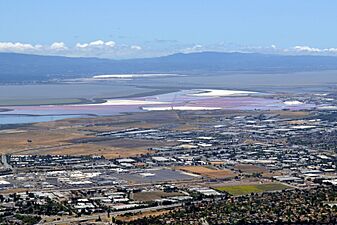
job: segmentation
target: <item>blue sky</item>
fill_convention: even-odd
[[[146,57],[182,52],[205,51],[205,50],[220,51],[270,52],[291,54],[301,52],[313,54],[337,54],[337,1],[333,0],[320,1],[316,0],[281,0],[277,1],[265,0],[140,0],[59,0],[55,1],[37,0],[0,0],[0,51],[15,51],[42,54],[54,54],[76,56],[93,56],[115,58]]]

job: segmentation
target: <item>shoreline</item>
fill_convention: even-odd
[[[51,103],[45,102],[49,100],[49,99],[40,99],[35,101],[38,103],[28,104],[3,104],[0,99],[0,113],[8,111],[13,111],[10,109],[6,109],[6,107],[28,106],[45,106],[52,105],[59,106],[66,105],[64,106],[71,105],[93,104],[99,104],[107,102],[108,100],[115,99],[135,98],[148,97],[154,96],[156,95],[172,93],[178,91],[182,90],[178,88],[166,88],[162,89],[158,88],[153,90],[145,91],[142,93],[133,94],[129,95],[125,95],[116,97],[111,97],[111,96],[95,98],[91,99],[91,100],[87,98],[68,98],[70,99],[64,98],[65,102],[60,101],[55,103],[51,102],[56,99],[50,99]],[[151,89],[148,87],[142,87],[136,85],[132,87],[140,88],[144,88]],[[67,102],[66,100],[77,100],[79,101]],[[37,102],[42,101],[46,103],[39,103]],[[22,100],[23,103],[26,100]]]

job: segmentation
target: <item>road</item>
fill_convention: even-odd
[[[1,156],[1,160],[4,168],[7,169],[13,170],[12,166],[9,164],[8,165],[7,159],[7,155],[3,154]]]
[[[88,215],[84,215],[80,217],[61,218],[61,220],[50,222],[43,222],[43,218],[39,224],[42,225],[49,225],[66,224],[82,222],[90,220],[94,220],[100,217],[98,216],[103,217],[107,215],[107,213],[99,213],[101,214]],[[111,211],[110,216],[114,216],[121,215],[129,213],[135,213],[151,211],[155,211],[165,209],[169,209],[178,207],[182,206],[182,203],[176,203],[178,204],[166,205],[137,209],[135,209],[120,211],[112,212]]]

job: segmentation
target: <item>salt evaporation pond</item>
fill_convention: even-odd
[[[294,110],[298,110],[314,108],[316,105],[306,104],[286,104],[280,100],[274,99],[267,95],[260,93],[247,91],[215,90],[184,90],[176,92],[145,97],[141,97],[124,99],[110,99],[103,103],[91,104],[57,105],[20,106],[0,107],[0,109],[11,110],[0,113],[0,124],[13,123],[26,123],[41,122],[88,115],[103,116],[116,115],[126,113],[149,111],[178,110],[217,110],[221,109],[226,110],[280,110],[285,109]]]

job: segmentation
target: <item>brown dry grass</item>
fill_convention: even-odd
[[[177,143],[170,142],[170,143],[163,142],[122,139],[118,140],[103,142],[105,141],[85,144],[73,144],[75,139],[88,138],[93,138],[92,132],[103,131],[120,130],[137,127],[140,128],[149,128],[164,127],[168,125],[176,125],[176,129],[181,130],[190,130],[197,129],[199,123],[203,122],[207,123],[211,119],[235,115],[240,115],[245,113],[232,111],[234,112],[154,112],[138,113],[107,117],[81,118],[68,119],[57,121],[27,125],[20,127],[20,132],[16,133],[4,132],[0,134],[0,154],[53,154],[94,155],[103,155],[108,158],[124,157],[135,156],[148,153],[148,148],[153,147],[173,145]],[[307,112],[276,111],[272,113],[277,113],[284,116],[290,116],[301,117],[307,115]],[[226,173],[226,171],[212,171],[208,171],[210,177],[217,176],[211,174],[217,174]],[[27,142],[27,140],[32,140],[32,142]],[[249,114],[256,113],[251,111]]]
[[[6,194],[21,193],[25,193],[25,192],[30,190],[31,189],[23,188],[14,188],[12,189],[4,189],[0,190],[0,194]]]
[[[287,111],[280,110],[276,111],[272,111],[272,113],[280,115],[281,118],[302,118],[310,115],[310,112],[302,111]]]
[[[223,169],[214,169],[202,166],[183,166],[181,167],[177,167],[177,169],[187,172],[188,172],[211,178],[222,178],[234,176],[234,174],[232,171]]]
[[[13,132],[5,131],[0,133],[0,154],[59,154],[82,155],[103,155],[108,158],[124,157],[137,156],[143,154],[149,153],[148,148],[157,146],[156,142],[137,140],[129,140],[125,139],[103,142],[96,142],[92,144],[77,144],[72,141],[85,138],[93,138],[92,132],[102,131],[121,130],[134,127],[143,128],[153,128],[159,125],[150,121],[146,122],[138,119],[146,115],[122,115],[124,116],[102,117],[97,117],[88,119],[79,118],[33,124],[28,126],[20,127],[20,132]],[[164,143],[158,143],[160,146]]]
[[[243,173],[253,174],[254,173],[260,173],[264,176],[262,177],[269,177],[278,176],[282,175],[282,173],[273,171],[269,171],[269,170],[263,167],[250,164],[238,164],[233,167],[238,170],[239,170]]]
[[[130,124],[126,125],[118,125],[110,126],[104,125],[98,126],[84,127],[79,129],[80,131],[93,132],[103,132],[116,131],[131,128],[137,127],[138,128],[149,129],[158,128],[158,125],[154,124],[137,122],[132,123],[132,121]]]
[[[66,131],[62,130],[63,131],[49,130],[40,129],[38,130],[27,130],[27,132],[18,133],[12,134],[0,134],[0,153],[13,153],[35,148],[41,148],[51,146],[56,146],[64,144],[73,139],[80,138],[85,138],[84,134]],[[28,142],[27,140],[31,140],[33,142]]]
[[[208,164],[215,166],[220,166],[225,164],[225,162],[223,161],[213,161]]]
[[[189,124],[181,124],[183,125],[179,125],[175,130],[180,131],[191,131],[200,129],[195,125]]]
[[[291,120],[293,121],[288,121],[288,124],[295,125],[301,125],[306,124],[306,121],[302,120]]]
[[[267,144],[271,144],[269,143],[278,144],[284,144],[288,141],[287,140],[286,138],[279,138],[277,139],[270,139],[262,141],[260,140],[247,139],[243,142],[246,144],[262,144],[260,145]]]
[[[97,155],[101,156],[102,155],[106,158],[112,159],[110,158],[130,157],[139,156],[143,154],[151,153],[152,152],[144,148],[129,148],[117,147],[105,146],[93,144],[76,144],[74,145],[66,146],[35,150],[25,151],[24,154],[41,155],[49,154],[54,155]]]
[[[115,139],[107,140],[96,142],[98,144],[102,146],[110,146],[120,148],[142,148],[146,149],[152,147],[157,147],[162,146],[166,143],[162,141],[147,140],[139,139],[122,138],[118,138],[120,139]]]

